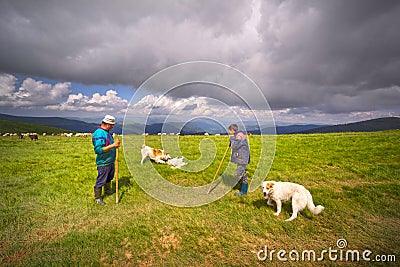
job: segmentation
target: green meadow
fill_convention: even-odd
[[[315,204],[323,205],[325,209],[320,215],[314,215],[306,209],[293,222],[285,222],[291,212],[290,202],[283,205],[281,216],[273,216],[276,208],[267,206],[260,188],[244,197],[234,197],[234,189],[215,202],[200,207],[184,208],[167,205],[151,197],[139,187],[129,171],[123,149],[119,149],[119,203],[115,204],[115,195],[105,197],[106,206],[95,205],[93,197],[93,188],[97,174],[93,149],[90,138],[40,137],[37,142],[15,137],[0,137],[0,163],[1,169],[0,184],[0,266],[281,266],[283,257],[287,259],[286,265],[307,266],[398,266],[400,253],[400,131],[385,131],[372,133],[352,133],[293,135],[277,135],[276,151],[274,161],[266,179],[300,183],[311,191]],[[215,144],[216,160],[209,166],[200,172],[188,172],[145,161],[144,168],[154,168],[171,182],[185,186],[205,185],[211,182],[228,142],[228,136],[213,136],[208,138]],[[178,139],[183,154],[187,159],[194,160],[200,157],[199,145],[207,136],[183,136]],[[160,145],[159,136],[148,136],[145,142],[152,146]],[[249,140],[252,149],[259,147],[260,137],[250,135]],[[346,254],[350,249],[351,253],[359,252],[360,259],[346,259]],[[248,173],[251,178],[256,169],[255,160],[248,166]],[[302,252],[311,250],[316,252],[316,260],[309,255],[302,259]],[[337,243],[340,238],[346,240],[347,246],[339,248]],[[368,262],[361,257],[364,251],[370,251],[367,256]],[[252,150],[252,158],[260,156]],[[227,158],[222,168],[229,166]],[[263,261],[256,255],[267,256]],[[138,156],[137,164],[140,164],[140,150]],[[294,251],[299,251],[298,259]]]

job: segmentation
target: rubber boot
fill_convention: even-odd
[[[97,204],[102,205],[102,206],[106,204],[105,201],[104,203],[101,197],[102,188],[94,188],[95,202]]]
[[[246,195],[248,190],[248,183],[244,184],[242,184],[240,192],[236,192],[235,195],[236,196]]]
[[[105,184],[104,187],[104,194],[107,195],[111,195],[115,193],[111,190],[111,182],[109,182]]]

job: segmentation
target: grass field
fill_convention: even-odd
[[[315,203],[326,207],[320,215],[313,215],[306,209],[294,222],[284,222],[290,216],[291,204],[285,204],[279,218],[273,215],[274,209],[266,205],[260,189],[240,198],[233,196],[233,191],[211,204],[194,208],[181,208],[167,205],[150,197],[136,184],[125,163],[124,153],[120,149],[119,174],[119,189],[120,203],[115,205],[115,195],[104,198],[107,206],[101,207],[93,202],[93,187],[96,175],[95,158],[90,138],[41,137],[38,141],[20,140],[15,137],[0,137],[1,168],[0,205],[0,265],[7,266],[229,266],[277,266],[282,264],[277,255],[279,250],[300,251],[314,250],[318,258],[323,250],[337,249],[338,260],[332,261],[326,253],[323,261],[304,260],[297,263],[289,259],[289,264],[301,266],[338,266],[368,265],[398,266],[400,255],[400,131],[387,131],[372,133],[353,133],[316,135],[283,135],[277,137],[276,155],[267,179],[301,183],[311,191]],[[208,184],[211,180],[227,144],[227,137],[212,137],[217,149],[217,161],[200,173],[186,173],[181,170],[173,170],[166,166],[155,166],[158,171],[163,173],[172,182],[188,186]],[[337,244],[338,239],[346,239],[347,247],[341,250],[372,251],[371,261],[379,254],[392,261],[386,264],[369,261],[351,262],[340,259]],[[183,136],[180,141],[187,149],[183,154],[190,159],[199,158],[197,147],[204,137]],[[275,250],[272,259],[258,260],[257,253],[266,247],[270,251]],[[250,136],[250,146],[257,147],[257,136]],[[159,137],[150,137],[148,143],[156,145]],[[250,178],[256,166],[249,164]]]

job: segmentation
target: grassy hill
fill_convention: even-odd
[[[364,121],[353,123],[337,125],[320,127],[318,128],[310,129],[303,131],[299,131],[302,133],[324,133],[347,132],[369,132],[382,131],[387,130],[400,129],[400,117],[387,117],[385,118],[381,118]]]
[[[320,215],[313,215],[307,210],[303,211],[297,219],[291,222],[284,222],[290,215],[291,207],[289,203],[283,205],[280,217],[274,217],[275,208],[267,206],[260,189],[240,198],[234,196],[233,191],[211,204],[194,208],[181,208],[167,205],[149,196],[136,184],[126,164],[132,161],[134,167],[143,172],[154,166],[167,180],[186,186],[210,183],[227,144],[227,136],[211,137],[217,149],[216,161],[203,171],[188,173],[146,161],[143,166],[135,159],[125,156],[121,147],[119,155],[119,189],[120,203],[115,205],[115,195],[105,198],[106,206],[102,207],[93,203],[93,188],[97,174],[92,144],[89,140],[82,138],[45,137],[36,142],[9,137],[0,137],[0,165],[2,169],[0,192],[0,266],[217,266],[282,266],[277,254],[279,250],[304,252],[314,250],[319,258],[322,251],[337,250],[336,261],[330,259],[326,252],[322,261],[301,259],[295,262],[286,254],[288,265],[305,266],[383,266],[382,262],[372,261],[383,255],[395,255],[398,262],[400,253],[400,131],[385,131],[373,133],[341,133],[337,134],[281,135],[277,137],[276,153],[273,165],[267,179],[272,180],[297,182],[307,187],[312,194],[315,203],[326,207]],[[187,157],[193,160],[200,157],[199,147],[205,136],[184,136],[179,138],[180,146]],[[260,144],[259,138],[254,135],[249,137],[253,160],[247,169],[251,178],[256,168],[257,148]],[[347,262],[345,257],[347,250],[362,252],[369,249],[371,261],[360,260]],[[256,255],[267,247],[273,257],[261,262]],[[151,136],[145,141],[150,145],[159,146],[161,137]],[[348,245],[340,251],[337,241],[344,238]],[[393,261],[384,266],[399,266]]]
[[[35,124],[20,122],[5,120],[0,120],[0,133],[36,133],[41,134],[45,133],[50,134],[56,134],[68,132],[74,132],[74,131],[48,126],[39,125]]]
[[[0,114],[0,120],[6,120],[18,122],[23,122],[28,123],[45,126],[50,126],[52,127],[65,129],[70,132],[91,132],[95,131],[99,124],[93,123],[88,123],[78,120],[69,119],[57,117],[31,117],[15,116]],[[121,127],[117,126],[112,130],[117,133],[121,133],[122,131]]]

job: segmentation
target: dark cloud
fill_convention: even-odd
[[[210,57],[206,53],[209,49],[208,38],[232,34],[240,30],[241,26],[250,14],[250,7],[239,1],[222,2],[218,1],[209,1],[205,4],[197,1],[94,1],[1,1],[0,6],[0,40],[3,52],[0,57],[2,71],[23,73],[56,79],[65,79],[85,83],[106,83],[138,85],[155,72],[166,66],[185,60],[196,60]]]
[[[263,15],[259,27],[263,35],[265,61],[264,65],[267,70],[266,78],[261,83],[267,85],[272,105],[276,107],[291,107],[312,106],[320,108],[330,106],[329,111],[344,112],[351,110],[370,110],[372,106],[379,109],[387,106],[387,101],[380,101],[393,91],[392,85],[400,86],[400,78],[397,74],[400,69],[400,35],[396,33],[396,28],[400,21],[400,4],[396,1],[284,1],[280,6],[274,6],[268,1],[263,3]],[[337,108],[333,108],[336,104],[325,105],[321,102],[343,99],[339,96],[353,96],[362,93],[364,101],[374,99],[373,106],[370,101],[364,102],[342,109],[343,103],[337,103]],[[395,99],[400,100],[400,95],[392,95]],[[352,97],[352,99],[361,99],[361,97]],[[391,102],[391,108],[395,107]]]
[[[154,73],[166,67],[186,61],[205,60],[221,62],[235,67],[253,79],[262,90],[274,109],[316,110],[328,113],[383,110],[394,110],[398,112],[400,77],[400,36],[397,29],[400,24],[400,1],[358,0],[312,1],[306,0],[274,1],[154,1],[0,1],[0,71],[86,84],[120,84],[138,86]],[[188,97],[192,95],[211,96],[234,105],[240,102],[236,96],[227,95],[226,91],[192,86],[185,90],[178,90],[171,95],[176,98]]]

